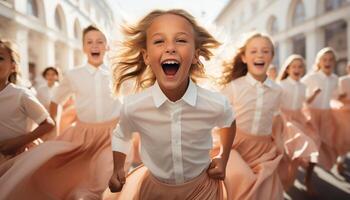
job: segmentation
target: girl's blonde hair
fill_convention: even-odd
[[[122,83],[130,79],[135,79],[135,90],[144,89],[154,84],[156,78],[150,67],[145,64],[141,50],[146,49],[146,31],[151,25],[154,19],[165,14],[173,14],[185,18],[193,27],[195,35],[195,49],[199,50],[199,56],[203,56],[208,61],[213,54],[209,49],[217,48],[220,44],[209,32],[202,27],[198,25],[193,16],[181,9],[166,10],[168,11],[160,10],[155,10],[147,15],[135,26],[124,27],[123,31],[126,38],[123,42],[121,52],[117,57],[112,60],[113,66],[113,77],[114,83],[113,87],[117,95],[121,89]],[[195,81],[200,78],[205,78],[205,71],[204,66],[200,60],[195,64],[192,64],[190,69],[191,79]]]
[[[287,78],[290,75],[287,72],[287,71],[289,67],[295,59],[296,60],[300,60],[302,63],[304,67],[304,74],[302,75],[305,75],[306,71],[306,66],[304,58],[301,55],[295,54],[291,55],[286,59],[286,60],[283,65],[277,78],[278,81],[281,81]]]
[[[314,70],[316,71],[320,70],[320,68],[319,64],[322,57],[324,55],[327,53],[332,53],[336,62],[337,58],[337,56],[335,50],[331,47],[326,47],[322,49],[317,53],[315,60],[314,66]]]
[[[272,54],[274,57],[274,45],[271,38],[266,34],[258,32],[252,32],[245,35],[244,34],[243,39],[237,49],[232,61],[225,61],[223,64],[223,71],[222,76],[219,80],[219,85],[223,86],[231,82],[231,81],[243,76],[247,74],[248,71],[247,64],[243,62],[242,57],[245,54],[246,48],[249,42],[256,38],[262,38],[266,39],[269,43],[271,43]]]
[[[20,65],[19,67],[20,61],[20,56],[19,54],[16,46],[15,43],[11,42],[11,41],[6,39],[0,38],[0,47],[3,48],[4,48],[9,52],[11,60],[14,63],[15,67],[15,71],[11,73],[9,77],[8,76],[8,81],[12,83],[16,84],[20,76]]]

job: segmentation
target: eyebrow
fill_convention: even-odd
[[[189,36],[190,34],[186,32],[178,32],[177,31],[176,36],[181,35],[185,35]],[[159,35],[163,35],[163,33],[159,32],[157,32],[152,35],[150,36],[153,37]]]

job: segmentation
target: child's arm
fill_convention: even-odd
[[[229,158],[230,153],[234,139],[236,131],[236,124],[234,120],[229,128],[222,128],[218,130],[220,135],[220,151],[218,155],[214,157],[207,171],[209,177],[216,179],[221,179],[222,181],[225,177],[226,166]]]
[[[39,125],[36,129],[31,132],[27,134],[22,135],[15,138],[8,139],[1,142],[0,143],[0,151],[2,154],[9,155],[13,155],[17,153],[22,148],[27,144],[42,136],[50,131],[54,128],[54,124],[53,120],[49,117],[46,119],[41,123]]]
[[[113,174],[109,182],[109,187],[112,193],[113,192],[120,192],[122,188],[125,183],[125,176],[124,167],[126,156],[124,153],[114,151],[113,154],[114,167]]]
[[[338,88],[338,92],[339,90],[338,94],[339,94],[337,98],[339,101],[344,102],[342,101],[346,100],[347,96],[347,93],[343,91],[346,89],[344,89],[345,87],[344,79],[339,79]]]
[[[109,187],[112,192],[120,192],[125,182],[125,176],[124,167],[127,154],[130,150],[132,142],[132,134],[134,131],[128,117],[126,110],[125,105],[123,105],[120,112],[120,118],[119,122],[117,126],[113,132],[112,139],[112,147],[113,153],[114,167],[113,174],[109,182]]]
[[[49,107],[49,111],[51,118],[55,121],[56,121],[58,106],[58,104],[52,101],[51,102]]]
[[[55,88],[50,104],[49,110],[51,118],[56,121],[57,117],[57,112],[59,104],[60,105],[64,105],[64,104],[73,94],[73,87],[69,77],[69,74],[67,74],[60,83],[58,87],[56,88]]]
[[[309,104],[313,102],[316,97],[320,94],[321,90],[320,88],[316,88],[318,89],[314,90],[312,95],[306,99],[306,103]]]

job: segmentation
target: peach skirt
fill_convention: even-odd
[[[337,158],[336,147],[336,142],[337,133],[335,120],[331,109],[320,109],[308,108],[306,111],[317,134],[320,139],[319,146],[319,157],[318,162],[321,166],[327,170],[330,170],[335,163]]]
[[[332,107],[333,116],[334,116],[337,129],[335,141],[335,145],[337,152],[338,155],[341,156],[345,155],[346,153],[350,151],[350,100],[348,100],[343,103],[339,102],[338,101],[335,105],[334,103]]]
[[[226,169],[226,174],[225,183],[228,195],[228,199],[233,200],[248,200],[272,199],[276,200],[283,199],[283,188],[279,176],[277,172],[277,168],[282,157],[282,155],[278,150],[273,138],[271,135],[263,136],[256,136],[237,129],[235,138]]]
[[[319,140],[313,128],[301,111],[282,110],[283,126],[279,133],[274,133],[274,135],[281,134],[283,144],[284,148],[284,155],[280,163],[279,168],[279,175],[285,190],[288,190],[293,184],[296,177],[297,172],[297,168],[301,165],[306,166],[310,163],[317,163],[319,154],[317,144],[314,142]]]
[[[114,200],[118,199],[123,200],[190,200],[222,200],[226,199],[226,191],[223,182],[221,181],[209,178],[205,171],[200,175],[192,180],[183,184],[178,185],[174,185],[168,184],[161,182],[154,177],[145,166],[142,166],[137,168],[127,176],[126,183],[120,193],[111,193],[105,194],[104,200]]]
[[[58,199],[62,200],[81,199],[101,199],[103,191],[108,187],[108,181],[111,176],[113,167],[113,160],[111,146],[111,133],[117,123],[117,119],[102,123],[86,123],[78,121],[76,125],[67,129],[64,133],[60,135],[54,140],[46,142],[6,162],[0,166],[0,189],[1,199],[26,199],[45,200]]]

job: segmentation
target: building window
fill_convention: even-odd
[[[39,17],[38,10],[38,8],[36,0],[27,0],[27,14],[35,17]]]
[[[293,26],[299,25],[300,24],[304,22],[305,20],[305,8],[303,3],[302,0],[299,0],[296,5],[295,8],[295,9],[293,13],[292,22]]]
[[[305,59],[306,57],[306,39],[304,35],[302,34],[295,36],[292,38],[293,50],[293,54],[298,54],[304,57]]]
[[[78,20],[76,18],[74,25],[74,35],[76,39],[80,39],[81,37],[81,33],[82,35],[81,31],[82,33],[80,25]]]
[[[325,11],[328,11],[326,12],[330,11],[335,10],[348,3],[350,2],[346,0],[325,0]]]
[[[342,75],[346,74],[346,65],[348,52],[348,48],[347,43],[348,43],[347,32],[347,25],[346,21],[342,20],[331,23],[324,28],[325,32],[325,45],[328,46],[332,47],[336,51],[338,59],[337,65],[335,71],[338,75]]]
[[[58,7],[57,7],[55,11],[55,25],[58,30],[63,31],[63,24],[61,14]]]
[[[278,32],[278,28],[277,19],[275,16],[271,16],[268,21],[267,26],[267,30],[269,34],[273,35],[277,33]]]
[[[277,72],[280,67],[280,63],[279,58],[280,55],[279,50],[279,44],[277,43],[275,43],[274,54],[273,63],[274,67],[275,65]]]
[[[255,1],[251,3],[251,13],[252,11],[251,16],[256,16],[258,9],[258,5],[259,7],[258,2],[259,1]]]

